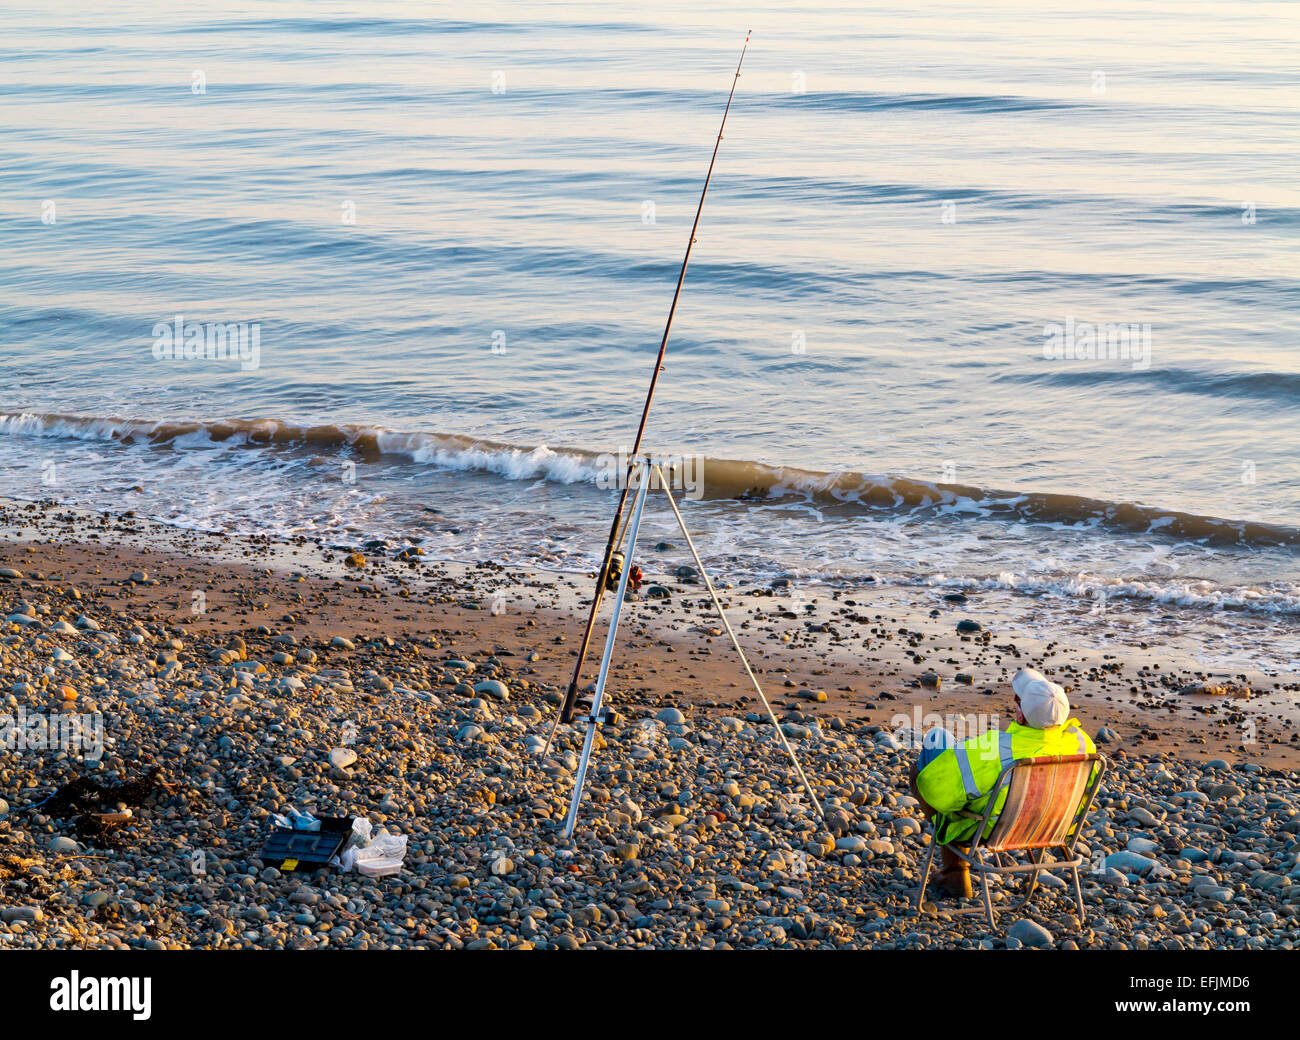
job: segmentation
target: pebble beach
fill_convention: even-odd
[[[543,754],[578,642],[589,577],[433,559],[411,543],[328,544],[198,534],[123,515],[77,513],[46,504],[0,505],[0,697],[9,718],[77,714],[102,720],[101,748],[0,748],[0,948],[1090,948],[1131,949],[1292,948],[1300,935],[1300,815],[1297,811],[1294,675],[1210,675],[1153,647],[1106,655],[1006,636],[996,603],[890,592],[888,598],[782,586],[725,588],[724,599],[781,724],[825,810],[821,818],[803,794],[693,572],[674,545],[644,564],[649,585],[627,609],[609,691],[616,714],[600,733],[574,838],[561,836],[583,731],[560,725],[550,754]],[[1064,882],[1047,876],[1025,912],[1011,886],[995,885],[996,928],[931,888],[920,916],[910,907],[930,833],[907,789],[911,716],[1010,713],[1009,674],[1029,663],[1060,681],[1111,764],[1080,844],[1087,919],[1081,922]],[[290,805],[315,814],[367,817],[375,831],[406,835],[409,847],[400,872],[376,879],[334,868],[285,872],[258,857],[273,817]],[[74,778],[131,786],[126,818],[92,828],[41,803]]]

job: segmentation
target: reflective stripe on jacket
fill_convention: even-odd
[[[1072,718],[1061,726],[1038,729],[1012,722],[1005,732],[988,731],[944,752],[928,764],[917,776],[917,788],[926,802],[937,811],[950,817],[939,838],[941,843],[966,842],[975,832],[979,820],[950,814],[963,810],[979,816],[984,812],[989,796],[1003,770],[1017,759],[1095,753],[1095,745],[1076,720]],[[1007,790],[1004,784],[986,832],[986,837],[1005,802]]]

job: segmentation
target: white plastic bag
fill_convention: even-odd
[[[398,873],[401,869],[407,848],[407,837],[381,831],[372,837],[372,826],[368,818],[359,817],[354,819],[353,832],[343,850],[335,859],[336,866],[345,871],[355,871],[369,877],[381,877]]]
[[[370,877],[381,877],[398,873],[401,869],[407,848],[407,837],[403,835],[392,835],[382,831],[365,847],[354,850],[354,865],[357,872]]]

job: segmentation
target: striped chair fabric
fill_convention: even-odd
[[[1091,755],[1020,759],[1010,776],[1007,796],[992,833],[981,845],[990,851],[1049,848],[1066,844],[1076,820],[1094,764]]]

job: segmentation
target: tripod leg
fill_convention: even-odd
[[[707,572],[675,501],[667,477],[657,464],[655,468],[667,494],[667,498],[720,618],[739,656],[753,686],[763,703],[774,727],[775,734],[783,746],[804,788],[820,816],[824,817],[824,812],[791,746],[786,738],[741,646]]]
[[[575,671],[561,706],[552,723],[543,749],[539,758],[544,760],[549,755],[561,722],[569,722],[578,694],[577,685],[606,587],[610,560],[621,545],[630,521],[621,521],[635,462],[629,466],[627,476],[628,484],[622,493],[612,526],[603,564],[598,571],[597,582],[587,623],[579,650]],[[523,771],[525,778],[529,774],[531,763],[525,760]]]
[[[566,839],[572,836],[597,728],[602,720],[602,703],[626,589],[632,568],[631,563],[650,480],[649,464],[642,462],[636,470],[640,475],[640,483],[628,531],[625,561],[616,595],[597,680],[570,806],[565,822],[564,835]]]

